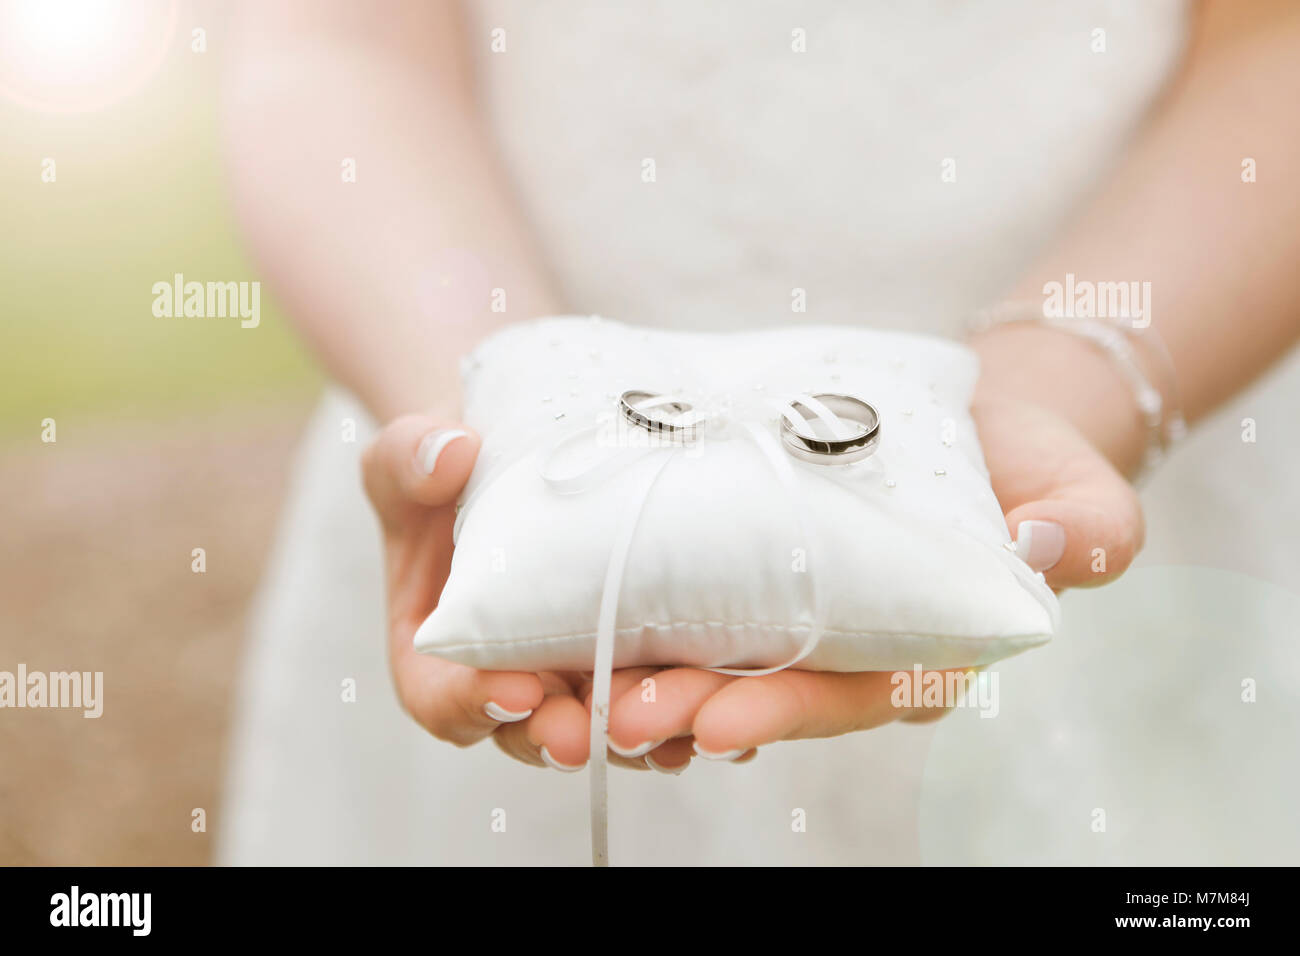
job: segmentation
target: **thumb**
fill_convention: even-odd
[[[1042,493],[1042,497],[1020,504],[1005,514],[1008,526],[1015,538],[1016,553],[1035,570],[1044,572],[1047,583],[1055,589],[1101,585],[1123,573],[1141,548],[1144,535],[1144,521],[1136,491],[1099,455],[1096,464],[1075,470],[1069,481]]]
[[[366,449],[362,457],[363,479],[368,496],[385,525],[399,523],[412,509],[445,506],[454,503],[466,484],[475,462],[480,445],[479,437],[464,426],[422,415],[407,415],[390,422]]]

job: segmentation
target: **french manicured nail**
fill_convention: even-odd
[[[621,748],[611,740],[607,742],[609,749],[615,753],[625,758],[633,759],[644,756],[664,741],[648,741],[638,746],[626,750]]]
[[[1037,520],[1025,520],[1018,525],[1015,552],[1035,571],[1046,571],[1056,565],[1064,554],[1066,543],[1065,527],[1057,522]]]
[[[562,772],[571,773],[580,771],[585,768],[585,764],[571,765],[564,764],[556,760],[549,752],[546,746],[543,745],[540,749],[540,754],[545,763],[552,768]]]
[[[710,752],[700,747],[698,742],[694,742],[692,747],[700,757],[711,760],[726,761],[731,761],[742,755],[746,751],[743,749],[737,749],[719,753]]]
[[[416,455],[417,466],[423,474],[429,475],[433,474],[439,457],[448,444],[457,439],[467,437],[468,433],[460,429],[442,429],[430,433],[423,438],[418,447]]]
[[[484,706],[484,712],[492,720],[504,723],[518,722],[530,716],[533,711],[529,709],[521,712],[514,712],[507,710],[496,703],[489,701]]]
[[[689,761],[677,767],[668,767],[660,764],[653,759],[652,755],[647,753],[644,757],[645,763],[652,769],[660,773],[672,775],[680,775],[689,765]]]

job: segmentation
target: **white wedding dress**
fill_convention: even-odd
[[[1179,63],[1188,27],[1182,3],[1118,0],[959,2],[595,2],[472,3],[471,33],[493,129],[527,212],[574,307],[637,323],[732,329],[793,321],[856,322],[958,335],[963,314],[998,297],[1107,171]],[[1295,424],[1300,368],[1294,360],[1198,430],[1144,489],[1150,531],[1145,553],[1119,584],[1063,597],[1064,629],[1054,643],[1000,665],[1000,714],[990,721],[967,709],[929,727],[898,725],[836,739],[771,745],[744,767],[697,760],[683,776],[613,772],[611,856],[619,864],[729,863],[1292,862],[1299,860],[1298,794],[1300,562]],[[587,779],[511,762],[489,742],[463,751],[430,738],[400,713],[387,673],[379,538],[358,483],[358,455],[367,437],[341,441],[343,419],[366,420],[356,402],[336,391],[324,400],[302,444],[291,499],[252,622],[219,830],[221,863],[581,864],[588,861]],[[794,288],[806,290],[807,314],[791,314]],[[1245,417],[1257,422],[1258,442],[1241,440]],[[493,29],[504,29],[505,52],[490,50]],[[355,680],[356,702],[342,700],[345,680]]]

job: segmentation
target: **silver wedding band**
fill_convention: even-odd
[[[785,416],[780,419],[781,439],[786,450],[797,458],[816,464],[847,464],[862,460],[874,453],[879,443],[880,435],[880,415],[873,405],[851,396],[829,393],[824,393],[811,396],[843,422],[854,426],[852,433],[845,438],[824,438],[801,431]],[[819,420],[812,410],[796,399],[789,404],[797,415],[809,421]]]
[[[691,420],[686,422],[666,420],[662,417],[656,417],[654,413],[664,411],[679,419],[694,411],[690,403],[675,399],[666,399],[659,394],[640,390],[628,390],[620,395],[620,409],[625,420],[654,434],[668,436],[685,441],[694,441],[703,422]],[[655,399],[655,404],[645,409],[645,403]]]

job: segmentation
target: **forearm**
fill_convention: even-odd
[[[556,311],[558,302],[475,111],[461,25],[453,5],[394,4],[381,19],[345,4],[258,3],[241,10],[226,87],[223,127],[236,210],[255,254],[294,323],[333,375],[360,396],[381,420],[415,408],[454,409],[458,360],[476,341],[511,318]],[[504,311],[493,311],[493,289],[504,290]]]
[[[1300,167],[1300,116],[1292,103],[1300,81],[1300,18],[1284,4],[1207,4],[1185,71],[1127,158],[1061,242],[1027,274],[1008,299],[1043,302],[1046,282],[1064,283],[1067,272],[1090,282],[1150,282],[1149,322],[1167,346],[1177,374],[1185,417],[1195,421],[1249,382],[1287,350],[1300,334],[1300,226],[1300,181],[1292,173]],[[1125,471],[1141,458],[1143,431],[1130,390],[1106,356],[1088,344],[1051,329],[1002,327],[976,338],[991,387],[1032,392],[1064,412]],[[1161,371],[1147,350],[1140,350],[1152,381],[1161,383]],[[1254,158],[1259,181],[1242,182],[1242,161]]]

